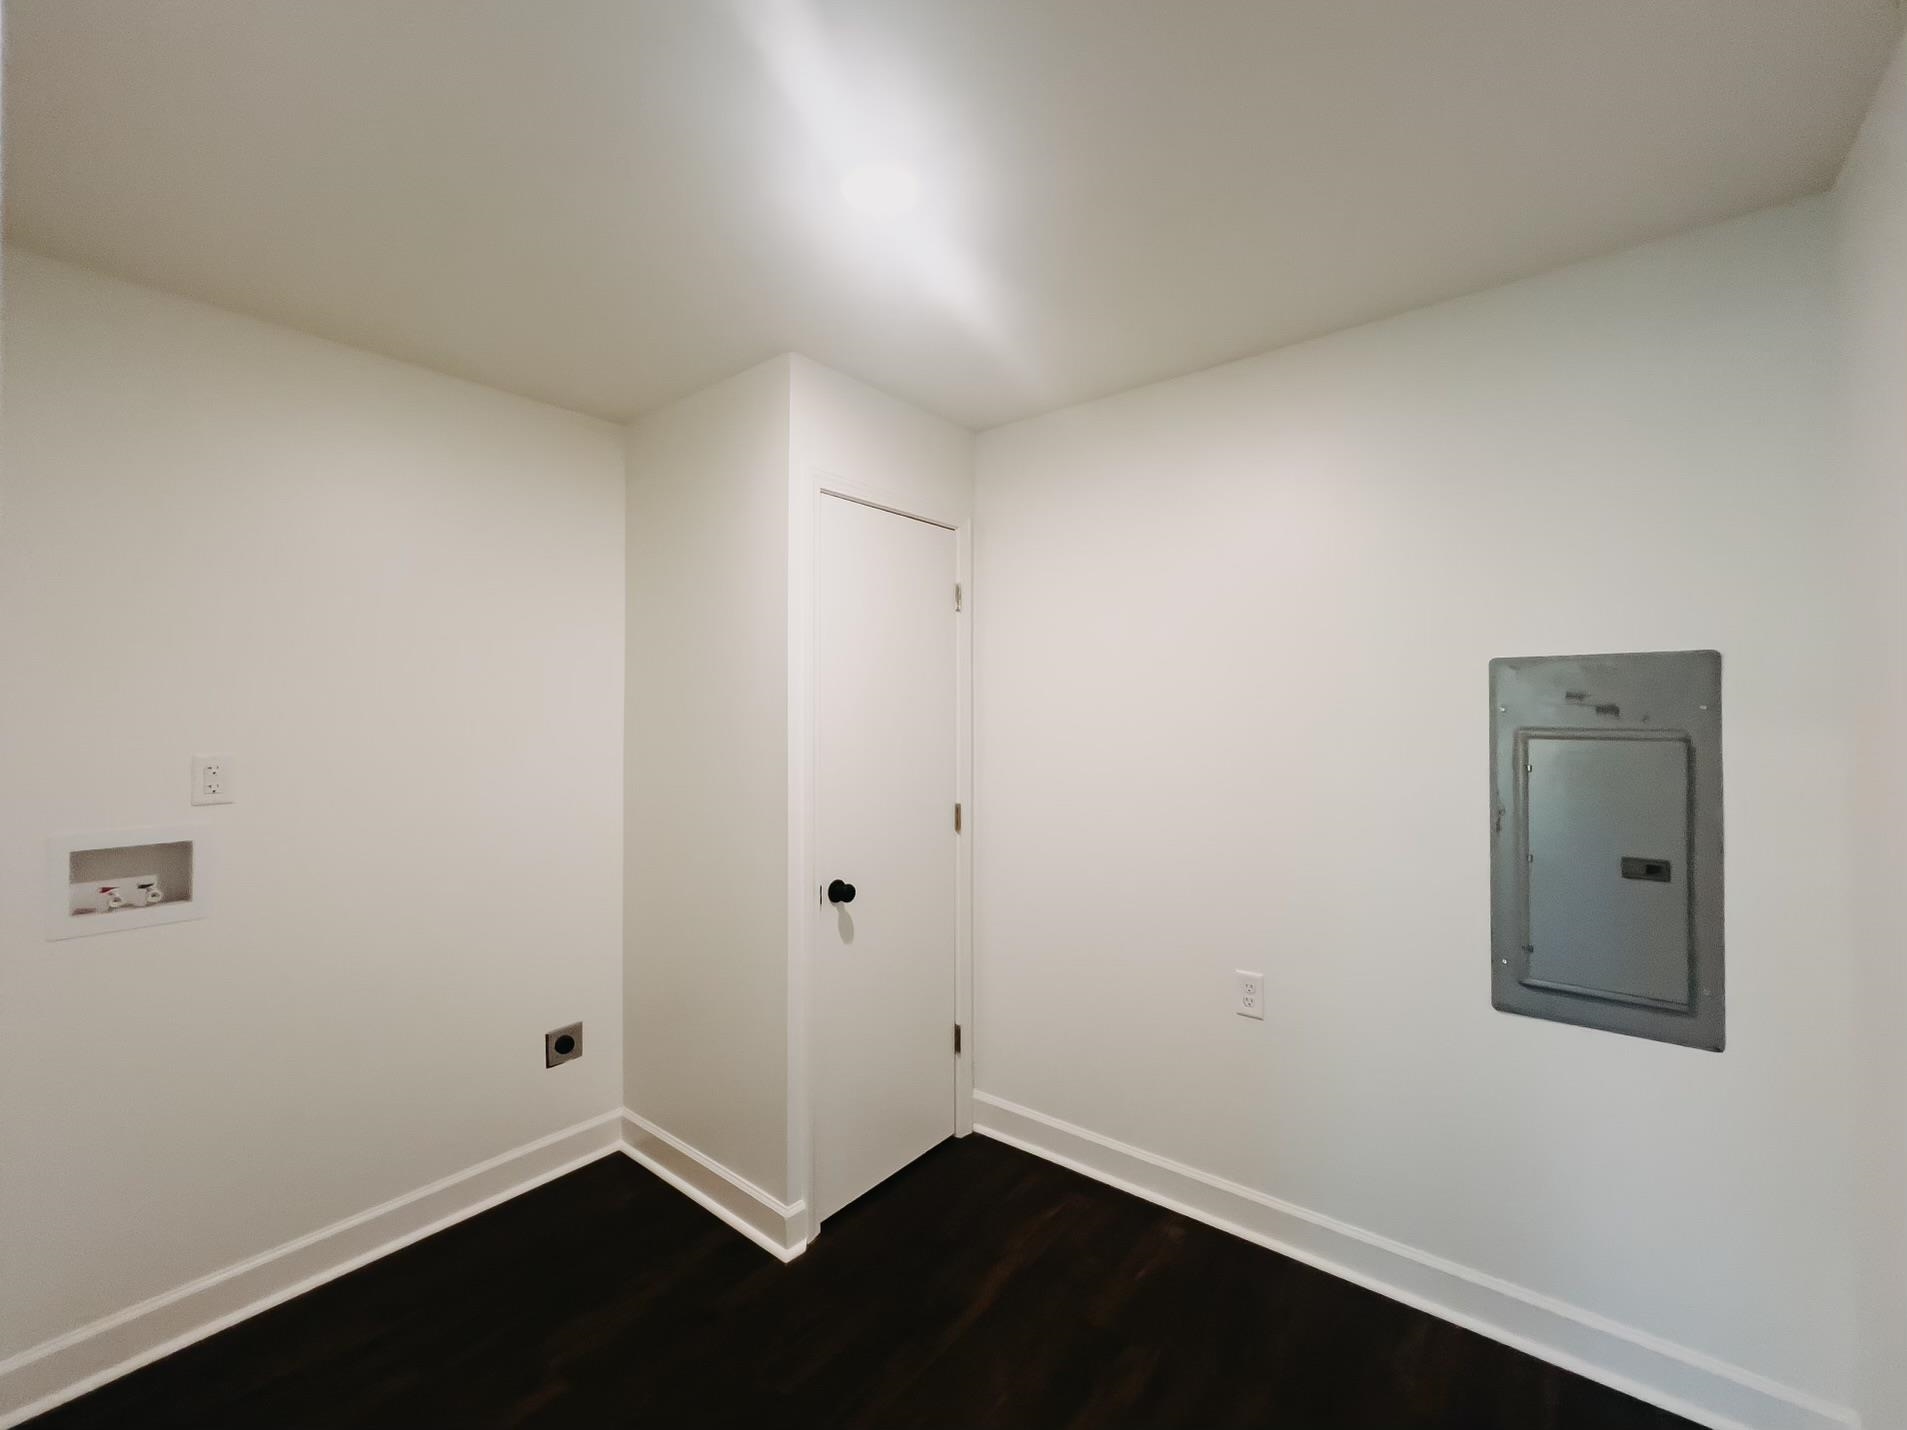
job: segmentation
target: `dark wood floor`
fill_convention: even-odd
[[[942,1147],[834,1219],[808,1254],[785,1267],[626,1158],[611,1156],[177,1353],[32,1422],[40,1430],[119,1426],[695,1426],[1239,1426],[1546,1430],[1685,1426],[1689,1423],[1337,1279],[977,1135]]]

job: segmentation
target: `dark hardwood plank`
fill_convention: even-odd
[[[31,1422],[39,1430],[97,1427],[604,1426],[731,1424],[932,1427],[1264,1426],[1308,1430],[1663,1430],[1689,1423],[1484,1338],[978,1135],[946,1144],[835,1218],[805,1256],[784,1267],[632,1162],[613,1155],[153,1364]]]

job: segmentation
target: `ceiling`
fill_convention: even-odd
[[[976,428],[1198,368],[1817,191],[1830,185],[1900,28],[1895,0],[543,0],[8,0],[5,135],[8,233],[28,246],[160,287],[583,411],[622,420],[781,351],[798,350]],[[842,171],[871,160],[911,165],[923,200],[902,220],[868,220],[841,202]]]

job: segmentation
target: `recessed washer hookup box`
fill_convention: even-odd
[[[203,824],[57,835],[47,840],[47,938],[57,940],[205,917],[212,885],[211,830]]]

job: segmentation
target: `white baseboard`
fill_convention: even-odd
[[[15,1354],[0,1363],[0,1430],[19,1423],[216,1332],[608,1154],[623,1152],[786,1263],[805,1250],[806,1212],[804,1204],[787,1205],[669,1133],[624,1108],[564,1129]]]
[[[791,1261],[807,1248],[805,1203],[785,1204],[747,1179],[626,1107],[622,1112],[624,1150],[629,1156],[784,1262]]]
[[[986,1093],[973,1093],[975,1130],[1484,1335],[1716,1430],[1859,1430],[1855,1412],[1734,1365],[1464,1266],[1329,1218]]]
[[[610,1112],[543,1137],[411,1192],[110,1315],[0,1361],[0,1430],[18,1423],[270,1307],[621,1148],[622,1114]]]
[[[1726,1362],[985,1093],[974,1093],[976,1130],[1594,1379],[1716,1430],[1859,1430],[1854,1412]],[[1,1430],[611,1152],[622,1151],[784,1262],[806,1250],[807,1210],[803,1203],[786,1204],[636,1113],[623,1109],[577,1124],[33,1347],[0,1362]]]

